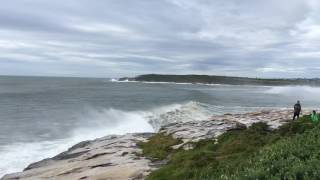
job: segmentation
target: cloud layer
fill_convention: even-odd
[[[144,73],[197,74],[213,74],[258,77],[320,77],[320,2],[316,0],[213,0],[140,0],[136,1],[126,0],[57,0],[53,1],[45,0],[12,0],[2,2],[0,9],[0,74],[17,75],[81,76],[102,77],[110,77],[131,76]]]

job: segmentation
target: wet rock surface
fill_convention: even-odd
[[[75,145],[65,152],[61,153],[55,157],[46,159],[29,165],[24,171],[7,175],[2,178],[4,180],[13,180],[17,179],[34,180],[42,179],[73,180],[102,180],[143,179],[152,171],[158,168],[167,162],[153,162],[145,157],[141,156],[142,151],[136,144],[142,141],[146,141],[154,134],[150,133],[138,133],[136,134],[130,134],[115,136],[108,136],[94,140],[81,142]],[[159,132],[181,139],[184,143],[171,147],[176,149],[183,148],[187,150],[192,148],[188,142],[194,142],[202,139],[213,138],[231,129],[239,128],[243,128],[257,122],[265,122],[269,124],[271,128],[276,128],[289,121],[292,120],[292,110],[282,109],[239,114],[228,114],[217,116],[213,116],[208,120],[200,121],[178,122],[166,125],[161,128]],[[304,110],[304,114],[310,114],[311,110]]]
[[[90,180],[95,179],[142,179],[155,168],[156,168],[151,161],[143,157],[140,157],[141,151],[137,146],[138,142],[145,141],[153,134],[149,133],[144,133],[142,134],[128,134],[121,136],[108,136],[91,141],[82,142],[72,147],[67,151],[60,154],[52,158],[46,159],[30,165],[21,173],[16,173],[4,176],[2,179],[22,179],[31,180],[44,179],[71,180],[86,179]]]

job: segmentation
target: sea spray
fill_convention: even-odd
[[[174,104],[153,109],[146,111],[125,111],[111,108],[107,109],[100,109],[88,108],[78,117],[79,123],[68,133],[68,137],[61,139],[47,141],[24,143],[18,143],[2,146],[0,150],[2,161],[0,164],[0,176],[5,174],[23,170],[28,164],[47,158],[52,157],[66,150],[73,145],[79,142],[97,138],[112,134],[120,135],[128,133],[149,132],[154,132],[158,130],[160,126],[172,122],[196,120],[204,120],[210,117],[209,109],[206,110],[203,104],[195,102],[189,102],[182,104]]]
[[[128,133],[149,132],[156,132],[162,126],[171,123],[180,122],[208,120],[214,115],[220,115],[226,113],[234,113],[250,111],[256,111],[262,109],[266,109],[266,107],[244,107],[238,106],[228,107],[212,105],[193,101],[183,103],[179,104],[178,103],[142,111],[127,111],[111,108],[106,109],[88,108],[77,117],[79,123],[68,133],[68,137],[61,139],[47,141],[24,143],[17,143],[8,145],[1,147],[0,152],[3,161],[0,164],[0,176],[5,174],[23,170],[28,164],[47,158],[52,157],[66,150],[76,143],[101,137],[112,134],[120,135]]]
[[[265,93],[269,94],[280,95],[283,97],[286,97],[292,99],[292,103],[293,103],[297,100],[299,100],[305,105],[307,104],[304,102],[314,101],[318,101],[316,100],[320,98],[320,89],[319,87],[301,86],[280,86],[278,87],[272,87],[265,91]]]

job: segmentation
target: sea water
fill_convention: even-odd
[[[30,163],[56,155],[78,142],[96,138],[111,134],[120,134],[140,132],[155,132],[163,125],[177,121],[205,120],[214,115],[243,112],[290,107],[298,100],[302,101],[302,106],[315,108],[320,105],[320,88],[303,86],[272,87],[264,86],[248,86],[188,84],[159,83],[123,82],[100,78],[77,78],[21,77],[0,76],[0,177],[4,174],[23,170]]]

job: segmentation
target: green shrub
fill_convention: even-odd
[[[320,165],[319,167],[320,159],[320,129],[317,127],[310,131],[297,135],[293,137],[288,137],[283,139],[276,143],[261,149],[254,157],[250,158],[244,166],[243,170],[236,173],[232,177],[240,177],[244,179],[319,179],[320,175]]]
[[[259,123],[251,125],[251,127],[245,130],[232,130],[220,136],[217,143],[213,140],[203,140],[194,144],[194,149],[190,150],[180,150],[174,153],[169,163],[165,166],[158,170],[153,172],[148,178],[149,179],[199,179],[199,176],[206,178],[214,175],[219,175],[222,173],[228,173],[229,169],[224,167],[230,166],[231,167],[240,165],[243,161],[247,159],[249,155],[258,150],[262,146],[268,143],[275,141],[276,137],[272,135],[272,132],[265,123]]]
[[[203,140],[194,144],[194,149],[186,151],[182,149],[175,151],[166,151],[165,157],[171,152],[170,160],[168,164],[150,174],[147,179],[152,180],[167,180],[192,179],[196,180],[223,179],[256,179],[260,180],[277,179],[317,179],[320,175],[320,166],[318,166],[320,162],[320,129],[310,122],[310,116],[304,116],[298,120],[287,124],[281,127],[277,130],[271,131],[265,123],[258,123],[254,124],[249,128],[242,130],[231,130],[221,135],[218,139],[218,144],[214,139]]]
[[[291,121],[291,122],[284,125],[280,127],[279,128],[277,131],[281,136],[290,136],[303,133],[308,130],[313,128],[314,126],[314,125],[311,120],[311,116],[309,114],[308,116],[304,116],[299,119],[300,120]]]
[[[153,160],[162,160],[166,158],[172,151],[171,145],[172,146],[182,143],[181,141],[173,138],[174,137],[163,135],[165,134],[160,133],[151,137],[148,142],[143,142],[138,144],[142,149],[145,156],[150,158]]]

